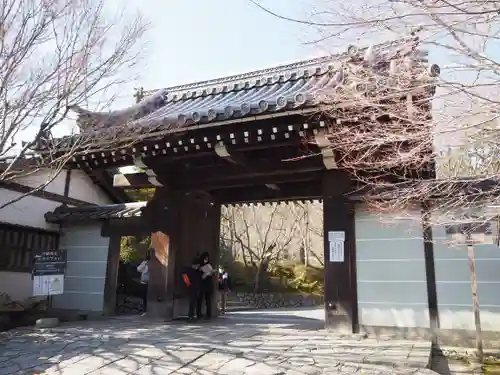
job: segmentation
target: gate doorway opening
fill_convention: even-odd
[[[135,237],[121,237],[120,258],[118,267],[118,271],[116,295],[116,315],[136,315],[144,313],[145,309],[143,297],[145,293],[146,284],[141,282],[141,274],[137,269],[141,262],[143,257],[136,256],[128,259],[123,257],[123,252],[124,254],[129,246],[132,251],[136,242],[140,242]],[[142,252],[136,251],[140,254]]]
[[[286,315],[296,310],[306,309],[310,310],[323,306],[324,286],[323,212],[321,202],[317,200],[305,200],[283,203],[277,203],[222,206],[221,221],[219,263],[228,276],[229,282],[227,296],[224,289],[226,306],[221,305],[221,309],[228,312],[250,310],[276,310]],[[320,319],[324,319],[324,314],[319,314]]]

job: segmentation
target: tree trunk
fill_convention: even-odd
[[[471,274],[471,284],[473,304],[474,318],[475,322],[476,338],[476,346],[478,359],[482,363],[484,358],[482,336],[480,317],[480,313],[478,297],[477,293],[476,270],[475,263],[474,248],[470,240],[467,247],[468,251],[468,259],[469,267]]]
[[[305,258],[304,256],[305,261],[304,263],[305,267],[309,267],[309,244],[308,242],[304,248],[304,252]]]
[[[300,249],[299,250],[299,260],[301,264],[307,265],[306,255],[304,245],[301,245]]]
[[[257,266],[254,283],[254,293],[258,293],[260,288],[261,276],[263,268],[263,266],[262,262],[259,262],[259,264]]]

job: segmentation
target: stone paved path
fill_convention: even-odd
[[[100,375],[174,375],[183,374],[214,375],[218,374],[237,375],[253,374],[268,375],[358,374],[368,375],[417,374],[436,375],[425,367],[429,358],[430,344],[422,342],[398,341],[380,341],[351,336],[340,336],[320,329],[322,322],[315,319],[302,316],[286,316],[278,314],[234,313],[211,323],[188,324],[184,322],[166,324],[139,318],[125,318],[78,324],[68,324],[46,332],[24,329],[9,332],[0,337],[0,375],[23,374],[81,375],[85,374]]]

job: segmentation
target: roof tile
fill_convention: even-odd
[[[107,128],[125,123],[137,129],[160,128],[164,131],[199,123],[215,122],[314,106],[325,97],[324,93],[341,84],[347,85],[352,78],[350,72],[344,71],[345,62],[350,60],[363,61],[363,57],[368,49],[357,49],[353,52],[313,59],[248,73],[218,79],[157,90],[136,105],[126,109],[109,113],[96,113],[80,110],[80,122]],[[372,70],[384,70],[383,75],[388,75],[390,59],[410,55],[421,59],[415,51],[418,47],[418,39],[414,38],[405,39],[382,44],[370,49],[370,55],[377,56]]]
[[[46,221],[50,223],[71,222],[83,221],[104,220],[134,217],[140,217],[142,214],[142,209],[146,206],[147,202],[134,202],[132,203],[128,203],[111,205],[99,206],[75,207],[60,206],[53,211],[45,214]]]

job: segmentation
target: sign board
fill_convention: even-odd
[[[44,251],[35,255],[32,273],[33,277],[33,296],[48,296],[62,294],[64,290],[64,277],[66,266],[66,250],[51,250],[49,251]]]
[[[63,294],[64,288],[64,274],[59,275],[33,276],[33,296],[49,296]]]
[[[34,259],[33,276],[56,275],[60,275],[65,273],[66,263],[66,250],[59,250],[57,251],[45,251],[35,255]]]
[[[330,262],[344,262],[345,258],[344,254],[345,232],[343,231],[328,231],[329,247],[329,258]]]
[[[343,231],[329,231],[328,234],[328,238],[329,242],[332,242],[336,240],[345,241],[345,232]]]

